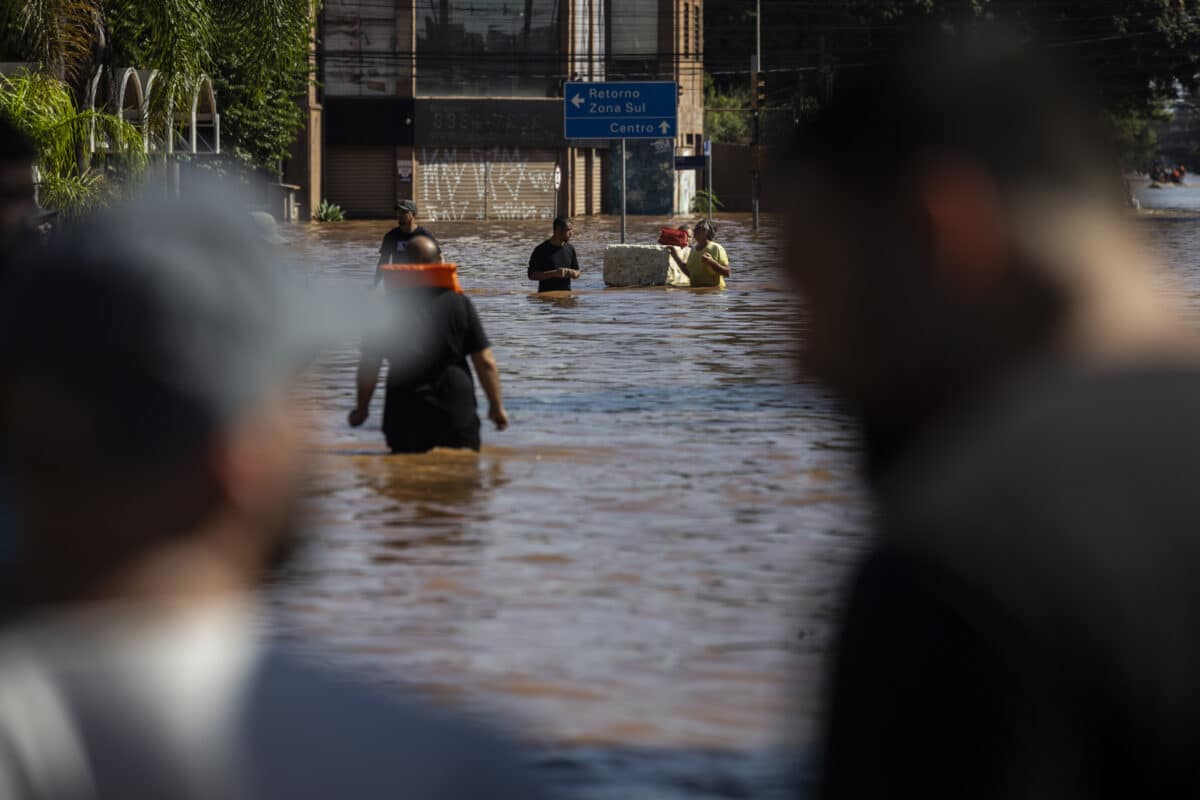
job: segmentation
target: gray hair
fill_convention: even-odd
[[[715,225],[711,220],[705,219],[700,219],[694,227],[700,229],[704,230],[708,239],[712,240],[716,239],[717,230]]]
[[[301,290],[262,241],[245,207],[229,198],[229,188],[193,186],[191,198],[180,200],[150,195],[67,227],[50,245],[12,268],[0,299],[0,384],[7,388],[0,402],[0,447],[38,482],[73,463],[76,470],[99,468],[111,475],[186,464],[200,456],[213,438],[294,377],[315,348],[300,317]]]

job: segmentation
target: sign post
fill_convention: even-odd
[[[704,141],[704,154],[706,161],[706,166],[705,170],[708,198],[708,211],[707,218],[711,222],[713,211],[713,181],[712,158],[712,142],[710,137]]]
[[[556,164],[554,171],[553,180],[555,192],[555,218],[559,217],[559,191],[561,187],[562,177],[561,167]]]
[[[677,112],[678,88],[676,82],[655,81],[651,82],[567,82],[564,88],[564,139],[620,139],[621,146],[621,243],[626,241],[626,139],[674,139],[677,132]]]
[[[620,227],[620,240],[621,244],[626,244],[626,191],[627,187],[626,174],[626,140],[621,138],[621,167],[620,171],[621,181],[621,204]]]

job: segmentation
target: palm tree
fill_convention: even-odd
[[[111,160],[106,166],[123,168],[127,172],[139,172],[146,160],[141,144],[141,134],[136,128],[118,116],[90,110],[78,111],[65,83],[46,73],[22,71],[14,75],[0,76],[0,111],[28,134],[38,148],[42,204],[59,210],[68,219],[102,203],[114,195],[118,185],[108,180],[105,171],[79,166],[77,156],[95,129],[113,145]]]
[[[307,33],[318,3],[313,0],[0,0],[0,23],[5,34],[0,46],[10,54],[16,52],[69,83],[89,78],[106,56],[138,56],[139,66],[167,74],[197,76],[212,66],[212,45],[220,32],[235,31],[254,45],[254,51],[268,70],[278,67],[294,32]]]
[[[30,125],[37,119],[43,127],[26,129],[56,154],[49,175],[93,179],[85,139],[71,134],[81,119],[102,119],[87,113],[92,82],[99,73],[114,81],[120,67],[131,65],[159,72],[155,82],[160,89],[151,96],[150,124],[160,130],[172,124],[171,108],[185,108],[199,76],[213,73],[217,46],[234,44],[245,53],[253,53],[262,75],[288,68],[287,61],[295,58],[296,36],[306,42],[319,0],[0,0],[0,61],[21,61],[66,86],[71,103],[64,107],[61,95],[37,108],[59,114],[59,125],[46,125],[44,115],[21,112],[20,105],[36,96],[48,101],[54,93],[46,82],[26,82],[25,88],[36,86],[38,92],[16,92],[12,81],[0,83],[0,94],[10,95],[7,105],[17,110],[16,116]],[[67,146],[74,148],[75,167],[68,170],[59,157]],[[124,140],[127,130],[113,128],[117,140]],[[102,96],[113,97],[115,86],[109,85]],[[61,137],[52,147],[46,137],[52,134]],[[113,127],[104,116],[102,126]]]
[[[115,75],[115,67],[129,65],[158,71],[169,93],[160,93],[161,107],[152,110],[162,114],[173,101],[181,101],[200,75],[211,73],[214,62],[214,44],[220,39],[235,41],[253,53],[265,72],[285,68],[284,60],[292,56],[288,43],[309,34],[318,0],[0,0],[0,60],[29,61],[68,84],[78,107],[84,107],[90,82],[102,65]]]

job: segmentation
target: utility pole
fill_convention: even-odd
[[[752,152],[753,164],[752,205],[752,229],[758,232],[760,225],[760,163],[761,117],[765,100],[765,71],[762,63],[761,40],[761,0],[756,0],[756,54],[754,59],[753,82],[752,90],[754,99]]]
[[[627,192],[626,169],[627,154],[626,153],[626,140],[621,138],[621,167],[620,171],[621,187],[621,206],[620,229],[620,240],[621,244],[626,244],[626,200]]]

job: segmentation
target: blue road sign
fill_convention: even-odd
[[[677,130],[677,84],[673,82],[570,82],[565,84],[564,101],[564,133],[566,139],[651,139],[674,138]]]

